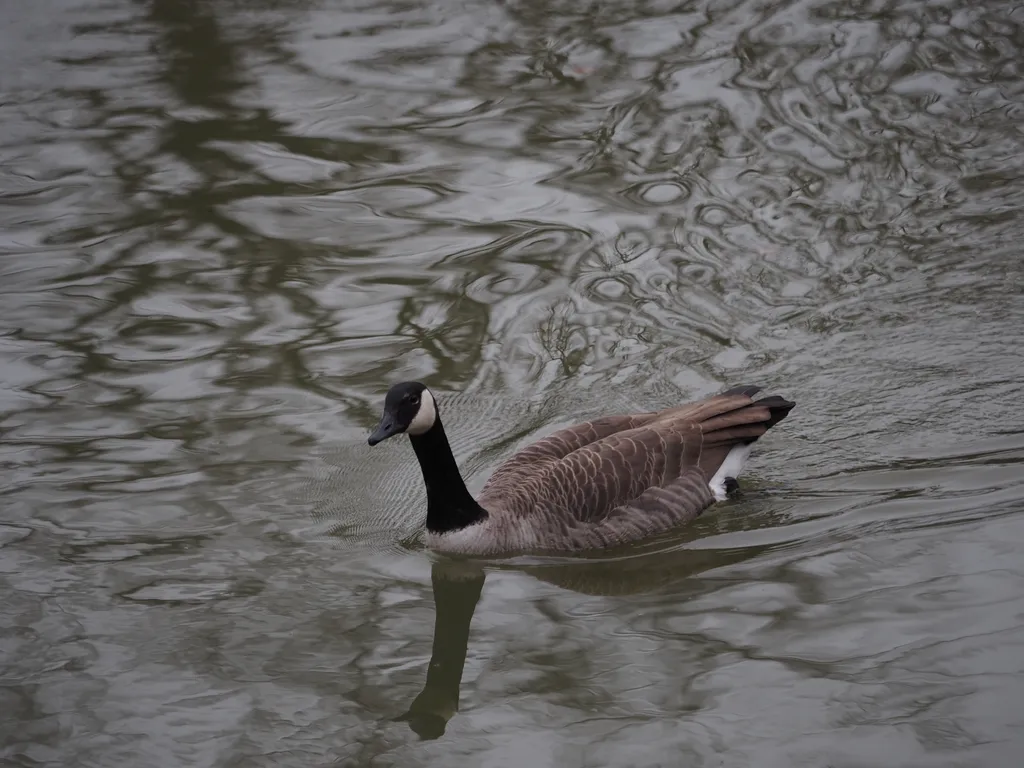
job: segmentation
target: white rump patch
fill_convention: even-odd
[[[708,483],[717,501],[724,501],[727,497],[725,479],[729,477],[737,479],[753,448],[753,442],[745,445],[737,445],[731,449],[718,470]]]
[[[436,405],[433,397],[429,390],[424,389],[421,395],[421,399],[419,408],[415,416],[407,428],[406,432],[411,435],[419,435],[428,431],[434,424],[436,420]]]

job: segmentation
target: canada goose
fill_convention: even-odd
[[[422,382],[402,382],[391,387],[386,395],[380,424],[368,439],[370,447],[403,432],[409,435],[423,475],[427,493],[426,541],[430,548],[443,552],[480,555],[536,551],[579,551],[635,541],[691,520],[737,487],[737,477],[756,440],[785,417],[796,404],[776,396],[753,400],[760,387],[740,386],[698,402],[653,412],[608,416],[563,429],[517,452],[493,473],[475,500],[463,481],[446,436],[434,396]]]

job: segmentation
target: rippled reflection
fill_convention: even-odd
[[[744,561],[768,550],[766,544],[752,545],[731,550],[693,550],[676,546],[665,548],[665,544],[679,538],[678,533],[663,538],[657,551],[645,555],[635,547],[623,548],[624,556],[616,557],[604,553],[588,559],[552,558],[547,562],[529,562],[534,558],[519,558],[504,565],[500,569],[524,574],[573,593],[602,596],[642,595],[668,589],[678,589],[681,583],[706,570]],[[395,719],[406,723],[422,739],[436,739],[444,735],[448,723],[458,710],[461,684],[470,639],[470,626],[486,577],[484,564],[471,561],[442,559],[431,563],[431,578],[435,615],[432,648],[424,685],[405,713]],[[585,687],[586,680],[577,680],[576,685]]]
[[[639,744],[653,765],[1012,765],[1019,749],[1023,413],[1021,402],[1024,14],[1006,3],[715,0],[582,3],[154,0],[53,0],[3,6],[0,57],[0,458],[4,471],[0,543],[5,661],[0,759],[16,765],[636,764]],[[669,405],[749,380],[797,398],[801,409],[760,452],[743,495],[683,532],[600,561],[488,563],[487,583],[434,581],[418,538],[423,510],[415,464],[400,442],[368,455],[363,442],[389,382],[420,377],[439,393],[458,457],[474,488],[514,448],[562,425],[603,412]]]
[[[435,611],[435,625],[431,655],[423,690],[415,697],[407,712],[396,719],[408,722],[411,729],[423,739],[436,739],[443,735],[448,722],[458,709],[461,682],[469,640],[470,625],[485,579],[483,570],[466,565],[460,566],[445,562],[433,564],[431,574]]]

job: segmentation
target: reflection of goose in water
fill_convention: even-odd
[[[435,550],[471,554],[541,551],[575,551],[603,548],[646,538],[693,519],[737,485],[736,479],[755,441],[788,414],[795,404],[777,396],[753,400],[759,387],[741,386],[692,404],[657,411],[603,417],[561,430],[519,451],[497,469],[484,486],[477,501],[467,489],[450,448],[433,395],[422,383],[410,382],[394,385],[386,396],[381,423],[368,441],[371,446],[403,432],[409,435],[427,488],[427,544]]]
[[[431,577],[435,607],[435,624],[431,655],[424,686],[405,713],[395,719],[406,722],[423,739],[436,739],[443,735],[448,723],[458,710],[461,683],[469,640],[471,622],[485,579],[483,566],[469,561],[436,560],[432,565]],[[506,569],[524,572],[537,579],[571,591],[592,595],[623,595],[650,592],[711,569],[737,563],[756,556],[772,546],[764,544],[724,550],[678,549],[620,559],[577,560],[536,564],[490,564]]]
[[[434,739],[443,735],[448,722],[458,709],[461,680],[467,652],[471,619],[480,596],[485,577],[483,569],[469,563],[435,562],[432,566],[431,578],[435,605],[435,625],[431,656],[427,671],[426,683],[405,714],[397,719],[409,722],[410,727],[423,739]]]

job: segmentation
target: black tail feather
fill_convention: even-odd
[[[778,395],[774,395],[755,401],[755,404],[761,406],[770,408],[771,418],[767,423],[767,427],[771,428],[784,419],[795,406],[795,402],[788,401]],[[752,398],[757,393],[761,391],[762,387],[755,385],[740,385],[731,388],[721,393],[723,395],[745,395]]]
[[[759,400],[755,401],[755,405],[768,407],[771,415],[767,425],[769,429],[784,419],[795,406],[795,402],[786,400],[780,396],[775,395],[763,398]]]

